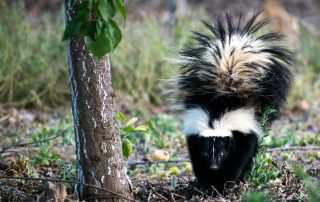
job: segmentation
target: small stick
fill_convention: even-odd
[[[281,147],[271,148],[267,149],[267,152],[284,151],[300,150],[302,151],[315,150],[320,150],[320,146],[290,146],[288,147]]]
[[[62,131],[61,130],[60,134],[55,136],[51,138],[46,139],[39,141],[27,143],[22,143],[13,145],[3,148],[0,152],[0,153],[4,153],[5,152],[9,149],[15,147],[23,147],[29,145],[42,143],[50,141],[59,137],[65,132],[69,129],[66,129]]]
[[[194,187],[194,188],[196,191],[204,196],[206,196],[210,198],[210,199],[214,199],[214,198],[207,194],[206,194],[198,189]]]
[[[148,183],[148,184],[155,194],[160,197],[166,201],[169,201],[166,197],[156,191],[154,187],[149,184],[151,183]]]
[[[172,193],[172,195],[173,195],[180,198],[185,199],[185,197],[175,193]]]
[[[128,160],[127,162],[129,166],[140,165],[146,165],[160,163],[177,163],[190,162],[190,160],[188,159],[180,159],[176,160],[162,161],[152,161],[136,160]]]
[[[152,192],[151,190],[150,193],[149,193],[147,201],[149,202],[151,198]]]
[[[176,201],[174,197],[173,193],[170,194],[170,195],[173,202],[177,202]]]

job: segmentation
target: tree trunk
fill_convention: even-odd
[[[100,201],[103,199],[110,200],[110,197],[114,199],[121,197],[130,198],[130,187],[126,177],[125,168],[122,151],[121,140],[115,117],[114,95],[111,83],[111,78],[110,65],[108,56],[103,57],[99,62],[89,51],[82,36],[77,35],[68,41],[68,57],[70,74],[72,101],[72,106],[74,121],[76,149],[76,154],[78,162],[77,174],[79,183],[76,188],[79,200],[85,200],[94,199]],[[70,0],[65,0],[66,14],[66,20],[70,21],[75,15],[77,9],[70,6]],[[103,188],[98,189],[94,187]],[[93,186],[87,186],[88,184]]]

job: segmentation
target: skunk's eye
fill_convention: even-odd
[[[207,157],[205,158],[209,157],[208,153],[204,153],[204,155],[203,153],[204,157]]]
[[[219,157],[222,158],[223,157],[223,153],[219,153]]]

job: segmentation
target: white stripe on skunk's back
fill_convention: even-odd
[[[230,130],[224,129],[206,129],[208,130],[204,130],[200,132],[200,136],[207,137],[228,137],[232,136],[232,132]]]
[[[255,112],[253,108],[240,108],[235,110],[227,112],[221,117],[217,120],[214,120],[212,125],[214,129],[226,129],[232,131],[238,131],[247,134],[251,132],[253,132],[257,135],[261,133],[260,125],[258,121],[256,120],[255,116]]]
[[[209,115],[206,111],[199,107],[200,108],[195,108],[187,110],[184,121],[183,131],[186,136],[193,135],[200,135],[206,137],[230,136],[232,135],[231,131],[238,131],[242,133],[247,134],[253,132],[257,135],[261,133],[260,125],[258,121],[256,120],[254,110],[253,108],[241,108],[224,113],[219,119],[213,120],[212,124],[213,128],[210,128],[209,123],[210,119]]]
[[[194,108],[186,111],[186,114],[184,120],[183,131],[185,135],[197,135],[201,133],[202,131],[210,129],[209,126],[209,116],[207,112],[200,108]]]

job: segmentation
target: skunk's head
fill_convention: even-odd
[[[257,135],[261,133],[260,124],[255,118],[254,109],[245,108],[241,108],[234,110],[227,111],[218,118],[214,119],[211,119],[209,113],[204,109],[199,107],[199,108],[188,109],[184,121],[184,132],[187,137],[191,137],[188,140],[189,148],[196,150],[196,158],[201,158],[201,162],[204,162],[204,166],[214,170],[219,169],[230,153],[236,146],[236,141],[239,136],[245,136],[251,133]]]
[[[213,170],[218,170],[221,166],[231,150],[232,150],[233,144],[233,140],[232,136],[220,137],[205,137],[201,136],[199,137],[199,141],[198,143],[201,149],[201,156],[205,161],[206,166]]]

